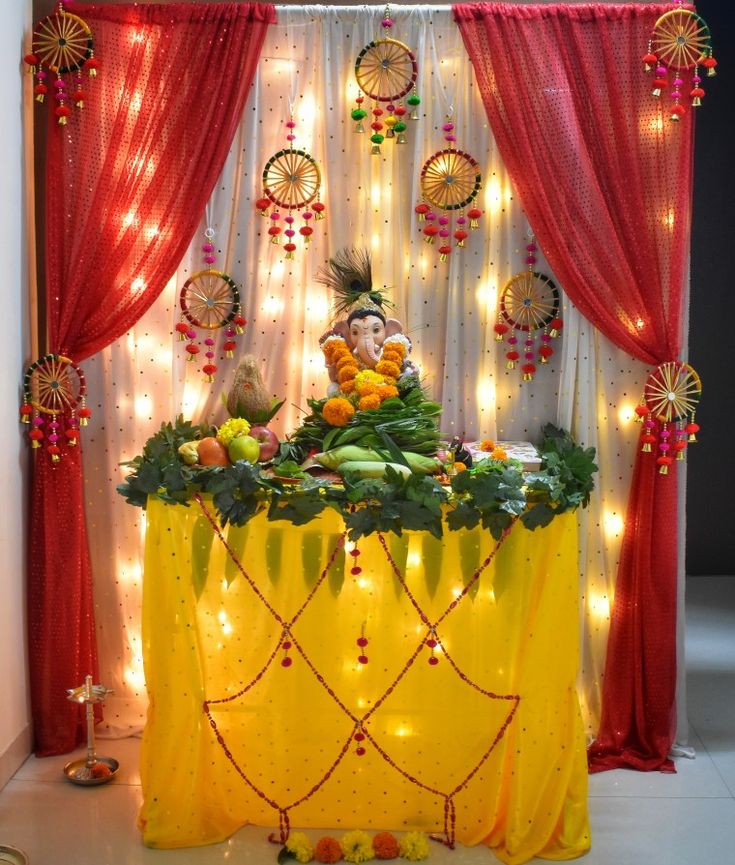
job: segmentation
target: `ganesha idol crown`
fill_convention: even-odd
[[[373,288],[370,257],[366,250],[342,249],[331,259],[327,267],[319,271],[316,279],[333,291],[335,318],[332,328],[323,335],[320,341],[330,378],[329,394],[359,397],[361,408],[377,408],[384,399],[397,395],[397,382],[402,377],[416,374],[417,370],[407,358],[411,347],[410,340],[404,335],[402,323],[394,318],[386,317],[385,308],[389,304],[383,291]]]

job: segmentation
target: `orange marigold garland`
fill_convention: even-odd
[[[334,397],[327,400],[323,407],[322,412],[324,418],[330,425],[339,427],[346,426],[355,413],[355,409],[352,403],[348,400],[341,397]]]

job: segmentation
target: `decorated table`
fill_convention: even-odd
[[[279,828],[282,840],[291,826],[412,829],[436,833],[447,843],[488,844],[504,862],[519,863],[537,856],[567,860],[589,849],[585,745],[575,686],[578,658],[578,585],[576,516],[567,512],[532,534],[515,521],[496,539],[482,526],[432,536],[429,532],[375,533],[350,543],[340,514],[328,509],[302,525],[269,520],[263,510],[242,526],[220,527],[211,498],[202,494],[188,506],[167,504],[152,495],[147,510],[144,604],[144,659],[150,706],[140,759],[144,798],[140,819],[145,844],[155,847],[178,847],[219,842],[247,823]]]

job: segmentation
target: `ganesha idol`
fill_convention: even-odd
[[[318,272],[318,280],[334,292],[337,319],[330,330],[323,334],[320,340],[330,378],[328,396],[340,394],[358,396],[361,409],[377,408],[382,400],[398,394],[396,384],[400,379],[418,375],[418,368],[407,358],[412,346],[399,320],[386,316],[384,308],[387,304],[384,293],[372,287],[370,258],[367,252],[352,249],[339,251],[329,262],[329,267]]]

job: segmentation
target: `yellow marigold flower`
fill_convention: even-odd
[[[243,418],[231,418],[221,425],[217,433],[217,440],[227,448],[233,439],[240,436],[248,435],[250,431],[250,425],[248,421]]]
[[[479,447],[481,451],[491,453],[496,447],[495,442],[489,439],[485,439],[481,442]]]
[[[408,833],[402,837],[399,842],[399,848],[401,857],[410,861],[419,861],[427,858],[429,854],[429,847],[427,837],[421,832],[416,831]]]
[[[345,381],[354,379],[358,372],[357,366],[350,364],[343,367],[339,371],[337,375],[337,379],[340,384]]]
[[[375,368],[376,372],[395,379],[400,375],[400,366],[387,360],[384,359],[379,361]]]
[[[356,863],[367,862],[373,858],[372,840],[368,834],[361,830],[356,830],[347,833],[343,836],[340,843],[343,851],[343,857],[347,862]]]
[[[491,454],[491,458],[500,461],[507,461],[508,457],[506,451],[499,447],[493,449]]]
[[[355,390],[355,381],[352,379],[340,383],[340,388],[341,392],[345,394],[352,394]]]
[[[392,350],[384,350],[380,359],[384,361],[389,361],[396,364],[400,367],[403,359],[401,355],[397,352]]]
[[[463,463],[459,462],[455,462],[454,465],[454,470],[458,473],[462,472],[467,470],[467,466]]]
[[[285,844],[286,849],[301,863],[308,863],[312,861],[314,854],[314,849],[308,837],[304,832],[292,832]]]
[[[351,402],[346,399],[339,397],[334,397],[327,400],[322,410],[323,417],[330,425],[341,427],[346,425],[354,415],[355,409]]]
[[[380,397],[376,394],[373,393],[363,397],[359,400],[358,407],[361,410],[373,410],[379,408],[381,401]]]
[[[365,369],[360,371],[356,377],[356,381],[359,383],[369,383],[380,384],[384,381],[383,376],[371,369]]]

